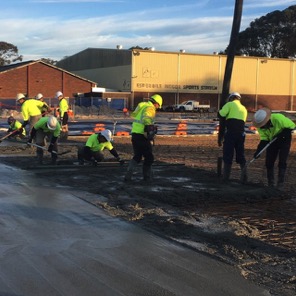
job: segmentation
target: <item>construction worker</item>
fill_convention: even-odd
[[[254,155],[255,159],[259,157],[263,148],[271,141],[275,138],[277,139],[267,147],[266,151],[266,155],[265,164],[267,171],[267,178],[269,187],[274,187],[275,183],[274,172],[274,167],[276,159],[278,158],[278,174],[277,185],[278,189],[283,189],[285,176],[287,165],[287,160],[289,155],[291,144],[292,137],[291,133],[295,126],[294,122],[287,117],[282,114],[278,113],[272,113],[270,109],[265,107],[258,110],[254,115],[253,120],[253,124],[257,129],[260,136],[260,141],[257,147],[257,149]]]
[[[48,112],[49,113],[51,111],[48,106],[49,105],[43,105],[45,106],[41,108],[41,112],[42,116],[46,116]],[[35,99],[40,101],[43,102],[44,102],[44,99],[43,94],[39,93],[35,96]]]
[[[52,116],[46,116],[40,118],[34,125],[30,133],[29,137],[28,144],[31,145],[33,140],[35,140],[36,145],[41,146],[36,149],[38,163],[41,164],[43,163],[43,153],[46,149],[40,148],[45,146],[45,140],[47,139],[50,143],[47,151],[51,153],[51,163],[56,165],[57,157],[57,151],[58,153],[57,144],[57,140],[60,134],[61,127],[56,117]]]
[[[68,112],[69,106],[67,101],[65,97],[64,99],[63,93],[60,91],[58,91],[55,96],[55,98],[59,100],[59,106],[58,110],[60,119],[60,123],[62,127],[62,133],[61,138],[67,139],[68,135]]]
[[[244,149],[245,137],[245,123],[247,119],[247,109],[242,105],[241,100],[241,95],[237,92],[232,92],[228,97],[228,101],[219,111],[219,116],[225,118],[225,125],[226,129],[224,137],[223,148],[223,160],[224,164],[223,175],[223,180],[227,182],[230,177],[234,153],[235,151],[236,157],[236,161],[240,166],[241,170],[240,183],[247,183],[247,175],[245,153]],[[220,147],[223,143],[218,143]]]
[[[134,154],[133,158],[129,163],[127,171],[125,177],[125,181],[131,181],[133,172],[138,163],[144,158],[143,167],[143,177],[144,181],[152,181],[152,165],[154,161],[154,157],[152,149],[152,143],[157,132],[157,128],[154,124],[156,114],[156,110],[162,107],[163,100],[161,96],[157,94],[153,94],[147,102],[143,102],[139,103],[135,110],[130,114],[134,119],[132,126],[132,143]]]
[[[44,102],[38,100],[32,99],[26,99],[26,98],[23,93],[18,93],[15,101],[21,105],[21,112],[23,117],[23,121],[22,126],[25,128],[28,123],[30,124],[30,132],[34,125],[42,116],[41,109],[45,108],[50,111],[50,109],[48,105]]]
[[[9,137],[10,138],[14,138],[18,140],[22,139],[26,137],[26,130],[22,127],[22,123],[14,118],[13,116],[9,116],[7,120],[9,127],[7,131],[7,133],[12,133]],[[14,132],[13,134],[12,132]]]
[[[95,133],[89,136],[89,137],[84,147],[80,147],[78,150],[78,160],[80,165],[84,165],[84,160],[91,161],[92,161],[95,166],[98,162],[102,162],[104,158],[103,151],[103,150],[107,149],[116,159],[116,160],[120,162],[121,165],[125,162],[119,157],[119,155],[113,146],[112,142],[111,144],[112,138],[112,134],[110,130],[106,129],[97,134]]]

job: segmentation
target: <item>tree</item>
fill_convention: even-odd
[[[2,41],[0,41],[0,66],[8,65],[14,62],[18,61],[22,61],[23,57],[22,55],[18,55],[18,49],[15,45]]]
[[[252,21],[247,29],[239,33],[238,41],[236,49],[236,55],[246,55],[264,57],[279,57],[281,58],[296,57],[296,4],[282,11],[277,10]],[[227,53],[229,49],[227,47],[224,53]]]
[[[48,58],[43,58],[40,60],[48,64],[56,66],[54,65],[56,65],[58,61]]]

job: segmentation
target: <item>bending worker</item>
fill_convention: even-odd
[[[24,128],[22,126],[21,122],[17,120],[12,116],[10,116],[9,118],[8,116],[7,122],[9,126],[7,133],[12,133],[10,137],[9,135],[9,138],[22,139],[26,137],[26,132]]]
[[[244,144],[245,142],[245,123],[247,119],[247,109],[241,103],[241,96],[238,92],[233,92],[228,96],[228,101],[222,108],[219,112],[219,116],[226,118],[226,130],[224,138],[223,147],[223,163],[224,161],[223,180],[228,181],[230,177],[232,164],[235,151],[236,155],[236,161],[240,166],[241,170],[240,183],[247,183],[247,177],[246,164]]]
[[[23,117],[23,121],[22,126],[25,128],[28,123],[30,124],[30,130],[31,130],[35,123],[42,117],[42,113],[41,113],[43,109],[47,109],[49,113],[51,111],[48,105],[44,102],[38,100],[32,99],[26,99],[24,95],[22,93],[18,93],[16,99],[16,100],[20,105],[21,103],[21,112]]]
[[[161,96],[157,94],[153,94],[150,98],[148,102],[140,102],[136,108],[131,115],[134,119],[132,126],[132,143],[134,154],[132,159],[129,164],[125,177],[125,181],[131,181],[132,175],[134,170],[137,165],[142,159],[144,156],[143,171],[143,179],[146,181],[150,181],[152,178],[152,169],[151,167],[154,161],[154,157],[152,149],[152,142],[157,132],[157,128],[154,124],[157,109],[161,108],[163,100]]]
[[[80,147],[78,150],[78,160],[80,165],[84,165],[84,160],[91,161],[93,160],[95,165],[98,161],[99,162],[103,161],[104,157],[103,153],[102,153],[104,149],[107,149],[116,159],[118,161],[123,165],[124,161],[120,159],[120,158],[117,152],[113,146],[111,142],[112,140],[112,134],[110,130],[106,129],[97,134],[95,133],[90,136],[87,141],[84,147]]]
[[[254,115],[253,124],[257,129],[260,136],[260,141],[257,147],[257,149],[254,155],[255,160],[260,156],[260,151],[271,141],[275,138],[277,139],[266,149],[266,157],[265,164],[267,171],[267,178],[269,187],[274,187],[274,165],[277,158],[278,158],[278,175],[277,186],[280,190],[283,188],[288,156],[290,151],[292,137],[291,133],[295,126],[294,122],[282,114],[278,113],[271,113],[271,110],[268,108],[262,108],[257,111]]]
[[[30,133],[30,137],[28,141],[29,146],[32,142],[34,138],[36,145],[40,146],[36,150],[38,163],[41,164],[43,163],[43,152],[46,148],[42,149],[41,146],[46,146],[45,145],[45,139],[49,139],[50,143],[47,151],[51,153],[51,163],[56,164],[58,148],[57,150],[57,140],[60,135],[60,131],[61,127],[56,117],[52,116],[48,117],[41,117],[37,123],[33,127]]]

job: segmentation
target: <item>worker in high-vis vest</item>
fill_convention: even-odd
[[[58,153],[57,155],[58,150],[57,141],[60,135],[61,127],[56,117],[52,116],[46,117],[41,117],[33,127],[30,133],[28,141],[28,145],[31,145],[33,140],[34,140],[37,146],[36,152],[37,156],[37,160],[39,164],[43,164],[43,150],[44,152],[46,142],[49,141],[49,145],[47,151],[51,153],[51,164],[56,164]]]
[[[61,91],[58,91],[55,96],[55,98],[59,100],[59,106],[58,110],[60,119],[60,123],[62,127],[62,136],[63,138],[67,138],[68,136],[68,121],[69,117],[68,115],[69,105],[67,99],[66,99]]]
[[[42,116],[42,111],[45,107],[50,113],[50,109],[48,105],[44,102],[38,100],[32,99],[26,99],[25,95],[21,93],[18,93],[16,98],[16,102],[20,104],[21,104],[21,112],[23,117],[23,121],[22,125],[24,129],[29,122],[30,127],[30,131],[31,131],[34,125]]]
[[[269,187],[274,187],[275,183],[274,179],[274,167],[276,159],[278,158],[278,173],[277,188],[281,190],[284,189],[284,184],[285,176],[287,165],[287,161],[289,154],[291,145],[292,137],[292,132],[295,127],[295,123],[290,119],[284,115],[279,113],[272,113],[270,109],[265,107],[258,110],[254,115],[253,124],[257,129],[260,136],[260,141],[257,147],[257,149],[254,155],[255,159],[259,157],[263,148],[267,145],[274,139],[277,139],[269,145],[266,150],[266,155],[265,164],[267,171],[267,178]]]
[[[112,133],[109,129],[105,129],[97,134],[95,133],[90,135],[83,147],[79,147],[78,152],[78,160],[80,165],[84,165],[85,160],[90,161],[95,165],[104,160],[104,156],[103,151],[107,150],[115,157],[118,162],[122,165],[124,164],[124,160],[121,159],[117,151],[114,147],[112,143]]]
[[[157,94],[153,94],[147,102],[140,102],[136,108],[131,114],[133,118],[132,129],[131,133],[132,135],[132,144],[134,153],[133,157],[129,163],[127,171],[125,177],[125,181],[131,181],[134,170],[137,165],[141,162],[142,158],[144,158],[143,167],[143,177],[144,181],[152,181],[152,169],[151,167],[154,161],[154,157],[152,149],[152,144],[157,132],[157,127],[155,123],[156,110],[162,107],[163,100],[161,96]]]
[[[11,133],[11,136],[7,137],[9,138],[13,138],[18,140],[22,139],[26,137],[26,132],[24,128],[22,127],[22,123],[14,118],[13,116],[9,116],[7,120],[9,127],[7,131],[7,133]]]
[[[247,181],[247,177],[246,162],[244,145],[245,143],[245,125],[247,118],[248,113],[246,108],[241,102],[241,95],[236,92],[232,92],[228,97],[228,101],[219,111],[219,116],[226,119],[225,123],[226,129],[224,137],[223,148],[223,161],[224,165],[223,174],[223,181],[228,182],[230,177],[233,159],[235,153],[235,158],[241,169],[240,182],[245,184]]]

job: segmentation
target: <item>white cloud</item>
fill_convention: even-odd
[[[51,58],[57,60],[76,53],[89,47],[108,48],[115,48],[117,44],[122,44],[125,49],[138,45],[145,47],[153,46],[158,50],[178,51],[182,47],[186,52],[203,53],[224,50],[228,44],[232,25],[233,1],[231,6],[229,1],[224,1],[224,15],[218,16],[219,10],[203,10],[209,0],[197,1],[194,5],[168,6],[155,7],[133,11],[123,12],[119,14],[106,14],[101,17],[66,17],[62,14],[56,14],[38,15],[32,11],[31,17],[25,13],[18,11],[16,16],[11,10],[8,15],[5,10],[0,19],[0,24],[3,29],[1,35],[2,40],[17,45],[20,54],[24,55],[24,60],[44,58]],[[251,21],[262,15],[252,11],[253,15],[247,14],[248,10],[259,5],[272,8],[279,1],[261,1],[249,0],[244,8],[241,30],[245,29]],[[288,5],[296,1],[281,0]],[[56,0],[46,0],[41,2],[52,1]],[[4,17],[10,15],[9,19]]]

